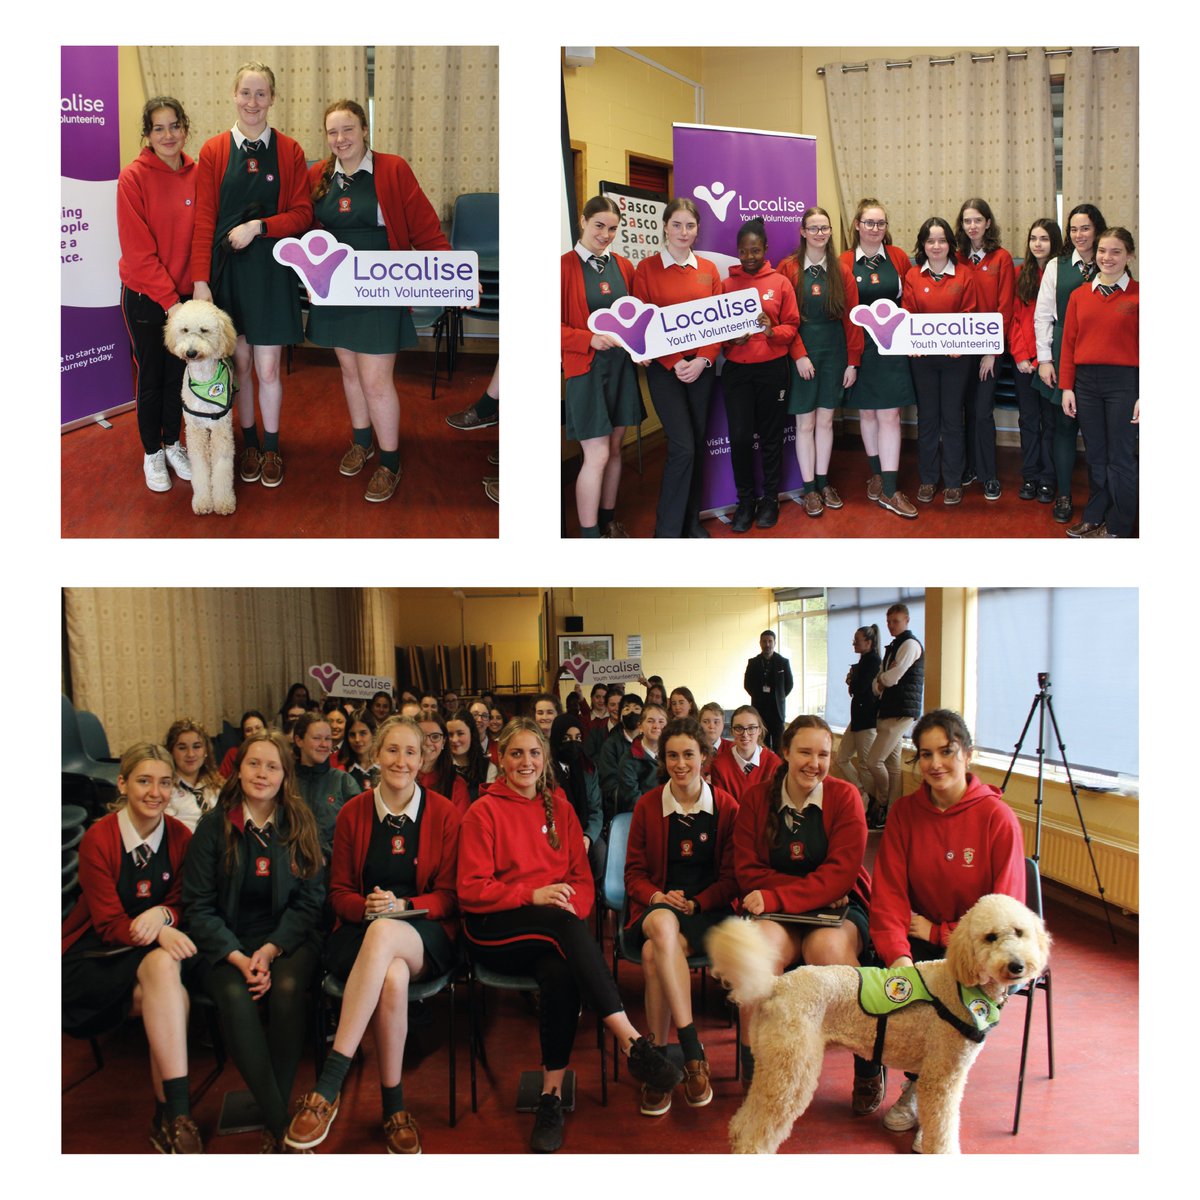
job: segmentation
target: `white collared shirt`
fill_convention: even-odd
[[[690,815],[701,812],[711,815],[715,812],[711,786],[702,780],[700,796],[689,812],[684,810],[674,795],[672,782],[668,781],[664,786],[662,794],[662,816],[666,818],[673,814]]]
[[[263,829],[275,823],[277,807],[272,810],[271,814],[262,825],[256,827]],[[242,806],[243,826],[247,820],[253,820],[243,800]]]
[[[882,242],[877,252],[873,255],[868,255],[860,243],[856,248],[854,259],[855,262],[866,257],[887,257],[887,244]]]
[[[1123,272],[1122,276],[1112,285],[1122,290],[1126,290],[1130,282],[1130,279],[1127,273]],[[1101,280],[1098,273],[1091,283],[1091,288],[1094,292],[1101,284]]]
[[[753,747],[753,751],[752,755],[749,759],[743,758],[741,753],[735,741],[731,747],[736,762],[744,769],[747,764],[751,765],[756,768],[759,766],[762,747],[756,742]]]
[[[250,139],[245,135],[236,124],[231,129],[235,143],[239,150],[243,148],[245,142]],[[264,129],[263,133],[256,140],[261,140],[266,148],[270,145],[271,128],[268,124]]]
[[[803,263],[803,270],[806,271],[811,267],[819,267],[828,273],[828,255],[824,254],[819,261],[811,261],[806,257]]]
[[[940,274],[953,276],[955,273],[955,263],[948,260]],[[919,268],[923,273],[927,272],[931,274],[933,273],[929,263],[927,262]]]
[[[374,800],[375,810],[378,821],[382,823],[387,816],[406,816],[416,824],[422,800],[422,791],[420,785],[414,785],[414,793],[401,813],[391,813],[382,799],[381,791],[378,787],[374,789]]]
[[[668,268],[672,266],[679,266],[683,268],[694,268],[698,270],[698,262],[693,252],[689,250],[688,258],[682,263],[677,263],[668,250],[663,249],[660,253],[660,258],[664,268]]]
[[[137,832],[129,815],[127,805],[119,810],[117,816],[119,829],[121,834],[124,853],[130,853],[144,842],[148,845],[154,854],[158,851],[164,834],[165,822],[160,818],[156,827],[148,837],[143,839]]]
[[[590,264],[590,260],[593,256],[593,252],[589,250],[583,245],[582,241],[578,241],[574,246],[574,250],[585,264]],[[607,266],[611,253],[611,248],[595,255]]]
[[[795,798],[789,793],[789,778],[785,776],[782,787],[781,796],[781,808],[789,808],[798,814],[811,804],[823,809],[823,781],[804,798],[802,803],[797,803]]]
[[[644,755],[654,761],[658,761],[658,751],[649,747],[645,742],[643,737],[642,748]]]

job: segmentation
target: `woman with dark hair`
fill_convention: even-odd
[[[324,113],[324,128],[330,154],[309,169],[314,227],[328,229],[341,242],[357,250],[450,250],[436,213],[404,158],[370,150],[367,115],[360,104],[348,98],[331,103]],[[397,352],[418,344],[410,309],[402,305],[344,306],[312,304],[306,334],[313,344],[334,348],[341,370],[343,387],[352,425],[352,443],[340,461],[339,472],[346,477],[359,474],[378,446],[380,457],[364,496],[368,502],[384,502],[392,497],[400,479],[400,406],[394,379]]]
[[[939,475],[944,483],[943,502],[948,506],[961,504],[965,457],[963,415],[964,392],[975,359],[959,354],[934,355],[922,354],[911,356],[912,374],[918,401],[918,450],[920,478],[917,501],[930,504],[936,495]],[[931,217],[921,225],[915,249],[916,265],[910,268],[904,279],[903,308],[914,314],[972,313],[980,310],[972,268],[958,258],[950,224],[942,218]],[[979,375],[994,372],[994,355],[983,355],[978,364]]]
[[[1038,364],[1038,380],[1033,386],[1054,405],[1055,426],[1052,450],[1057,492],[1052,513],[1055,522],[1069,526],[1074,513],[1071,491],[1071,480],[1076,458],[1078,421],[1063,409],[1058,376],[1065,319],[1071,295],[1078,287],[1093,280],[1097,272],[1095,253],[1098,236],[1107,226],[1103,215],[1093,204],[1079,204],[1069,212],[1067,235],[1071,250],[1049,260],[1045,267],[1034,312],[1034,324]]]
[[[868,913],[871,901],[871,880],[862,863],[867,841],[865,811],[853,786],[828,774],[832,756],[832,733],[825,720],[813,715],[800,715],[791,722],[782,735],[783,764],[770,779],[759,782],[743,794],[733,835],[737,887],[743,912],[760,918],[775,913],[796,915],[819,909],[843,911],[839,925],[821,926],[763,920],[762,925],[775,958],[774,973],[781,974],[795,964],[857,966],[868,946]],[[856,1057],[852,1107],[854,1115],[866,1115],[878,1109],[885,1092],[886,1077],[879,1066]]]
[[[871,471],[867,486],[868,499],[901,517],[915,520],[918,511],[897,487],[901,444],[901,409],[916,403],[909,366],[903,356],[881,356],[872,337],[864,338],[862,361],[854,383],[845,394],[844,407],[858,409],[861,435]],[[847,283],[848,303],[852,309],[855,302],[870,306],[878,299],[887,299],[898,307],[902,304],[903,281],[910,266],[908,255],[892,243],[886,210],[876,198],[864,198],[859,204],[852,222],[852,245],[840,258],[854,284]]]
[[[709,774],[713,783],[727,791],[738,800],[748,788],[764,779],[772,778],[781,763],[780,759],[764,742],[765,726],[758,711],[747,704],[735,709],[731,719],[732,741],[722,741],[716,749]]]
[[[291,735],[296,764],[296,786],[317,822],[322,852],[327,858],[331,852],[337,815],[345,801],[362,790],[358,783],[346,772],[332,766],[330,762],[332,750],[332,733],[327,717],[311,710],[297,720]]]
[[[688,717],[698,720],[699,712],[693,694],[688,687],[677,687],[671,690],[668,703],[666,707],[668,715],[671,720],[682,719]],[[651,703],[648,698],[646,703]]]
[[[710,537],[699,521],[703,461],[709,399],[711,394],[720,344],[710,344],[667,355],[646,365],[646,380],[667,440],[667,454],[657,508],[655,537]],[[665,249],[640,261],[634,275],[633,294],[644,302],[665,306],[719,294],[722,286],[717,265],[691,251],[700,229],[700,213],[693,200],[678,196],[668,204],[663,214]]]
[[[332,751],[330,761],[332,766],[341,768],[343,755],[346,730],[346,714],[342,701],[335,697],[329,696],[322,702],[321,711],[325,717],[330,727],[332,738]]]
[[[392,715],[394,707],[392,695],[386,691],[378,691],[373,696],[368,706],[377,723],[381,724],[388,716]]]
[[[214,302],[229,314],[238,332],[235,362],[238,377],[237,416],[244,436],[239,468],[242,482],[260,481],[268,488],[282,484],[284,463],[279,453],[279,428],[283,391],[279,375],[282,346],[304,341],[296,273],[272,257],[277,239],[302,235],[311,225],[312,207],[308,194],[305,155],[299,143],[267,125],[269,111],[276,97],[273,71],[262,62],[246,62],[237,71],[232,95],[238,116],[232,130],[212,137],[202,147],[198,164],[195,229],[191,256],[195,298]],[[261,450],[255,420],[254,374],[258,376],[264,434]]]
[[[543,1083],[531,1141],[533,1152],[550,1153],[561,1147],[563,1128],[561,1088],[578,1027],[581,1000],[585,1000],[620,1044],[633,1078],[667,1092],[683,1078],[651,1039],[641,1037],[625,1014],[616,985],[587,923],[594,901],[594,889],[578,819],[566,798],[554,786],[548,747],[539,727],[528,718],[515,718],[500,737],[501,777],[467,812],[460,833],[457,889],[467,944],[474,960],[506,973],[533,974],[539,985]]]
[[[467,709],[460,709],[446,721],[447,741],[454,768],[466,788],[469,803],[474,803],[482,789],[492,782],[497,776],[497,767],[483,750],[476,724]]]
[[[579,441],[583,460],[576,483],[576,503],[582,538],[628,537],[623,526],[614,520],[622,469],[621,448],[627,425],[638,425],[645,416],[636,371],[628,352],[609,334],[593,332],[587,324],[591,313],[610,307],[633,290],[634,272],[632,261],[610,250],[622,219],[620,207],[611,197],[596,195],[586,203],[581,214],[579,242],[561,258],[561,354],[565,388],[566,438]]]
[[[1015,365],[1014,384],[1017,397],[1022,458],[1022,484],[1018,494],[1020,499],[1050,504],[1055,498],[1055,477],[1052,452],[1055,417],[1055,410],[1049,399],[1036,390],[1034,383],[1039,366],[1034,328],[1034,311],[1045,266],[1061,254],[1063,243],[1061,230],[1053,218],[1039,218],[1032,223],[1028,232],[1025,256],[1015,284],[1014,314],[1009,333],[1009,348]]]
[[[266,716],[258,710],[248,710],[242,714],[239,723],[239,728],[242,742],[253,733],[261,732],[267,729],[268,723]],[[223,780],[228,779],[232,773],[234,762],[241,742],[228,750],[223,757],[219,769],[219,773]]]
[[[554,719],[563,713],[563,707],[557,695],[547,692],[536,695],[533,699],[533,719],[541,730],[544,737],[548,739]]]
[[[846,682],[851,699],[850,719],[841,736],[837,752],[837,765],[847,780],[860,791],[866,812],[871,800],[868,784],[872,782],[871,774],[865,766],[870,749],[874,742],[879,697],[874,692],[873,683],[881,668],[881,656],[879,650],[879,627],[874,624],[860,627],[855,632],[852,644],[860,659],[847,671]],[[852,761],[857,756],[858,770]]]
[[[284,1142],[293,1149],[309,1150],[324,1141],[336,1116],[343,1082],[369,1024],[373,1027],[379,1063],[385,1141],[389,1154],[421,1153],[419,1130],[405,1106],[401,1077],[408,1026],[409,985],[412,981],[442,975],[455,965],[456,909],[455,885],[459,818],[446,797],[419,784],[422,732],[410,718],[391,717],[379,729],[373,753],[382,773],[376,788],[353,798],[339,813],[330,872],[330,902],[337,919],[323,955],[327,969],[344,982],[344,995],[333,1044],[313,1091],[303,1098],[289,1124]],[[392,920],[393,913],[424,909],[426,915]]]
[[[921,787],[892,804],[874,867],[874,884],[870,910],[870,933],[880,960],[888,966],[909,967],[916,962],[943,958],[949,936],[965,912],[982,896],[999,892],[1025,901],[1025,868],[1022,830],[1014,812],[1004,801],[1001,792],[969,772],[973,747],[970,733],[960,715],[942,708],[922,715],[910,734],[916,750],[913,761],[923,780]],[[884,1125],[895,1132],[910,1129],[918,1122],[915,1076],[909,1074],[899,1099],[885,1115]]]
[[[986,201],[972,197],[963,203],[955,222],[955,238],[960,259],[972,267],[980,312],[1000,312],[1006,332],[1011,329],[1015,281],[1013,259],[1001,244],[1001,232]],[[971,368],[964,397],[966,436],[964,485],[981,477],[985,499],[992,501],[999,499],[1001,492],[996,465],[994,406],[996,378],[994,356],[970,356],[978,359],[978,370]],[[992,358],[992,364],[985,369],[985,360]]]
[[[555,782],[563,792],[575,813],[581,829],[594,880],[599,883],[603,876],[607,853],[606,843],[603,838],[603,806],[597,773],[583,755],[583,730],[578,716],[568,713],[555,717],[548,742]]]
[[[673,1021],[683,1054],[685,1099],[690,1107],[703,1107],[713,1100],[709,1065],[693,1021],[688,955],[702,952],[707,931],[730,914],[737,890],[733,853],[733,832],[738,803],[729,793],[704,781],[702,771],[712,749],[696,719],[689,717],[672,720],[662,733],[658,786],[637,800],[629,833],[625,875],[628,910],[625,930],[631,945],[640,947],[645,985],[645,1010],[650,1039],[666,1046]],[[671,1108],[672,1092],[643,1083],[639,1112],[647,1116],[662,1116]]]
[[[450,747],[447,726],[438,712],[417,718],[417,723],[422,736],[421,749],[421,762],[417,781],[422,787],[448,798],[461,818],[472,799],[465,782],[456,769]]]
[[[187,717],[172,723],[162,743],[171,755],[175,765],[175,780],[167,813],[179,820],[193,833],[202,814],[214,806],[224,781],[217,769],[212,742],[204,727]]]
[[[762,218],[754,218],[742,224],[737,237],[738,265],[732,266],[721,286],[722,295],[752,287],[760,296],[759,330],[726,342],[723,375],[731,459],[738,502],[731,529],[736,533],[747,532],[753,523],[761,528],[772,528],[778,522],[785,414],[779,398],[787,391],[790,371],[788,353],[800,321],[793,284],[772,266],[767,256],[768,245]],[[762,464],[762,496],[756,496],[753,447],[757,432]]]
[[[297,682],[290,685],[285,699],[279,709],[279,715],[281,719],[285,717],[288,709],[296,705],[300,705],[307,709],[310,697],[309,692],[305,684],[301,682]]]
[[[149,1048],[155,1107],[150,1133],[151,1145],[163,1154],[201,1153],[201,1135],[190,1113],[187,1048],[188,994],[181,979],[181,963],[196,954],[196,944],[180,929],[182,869],[191,834],[183,824],[165,813],[172,791],[173,763],[163,747],[143,742],[130,747],[121,758],[117,781],[118,798],[110,813],[87,829],[79,849],[80,897],[62,924],[62,1028],[76,1036],[89,1037],[108,1030],[128,1013],[141,1014]]]
[[[1137,510],[1138,490],[1136,427],[1139,422],[1139,288],[1129,272],[1129,258],[1135,253],[1132,235],[1121,226],[1103,231],[1097,242],[1096,261],[1100,272],[1091,286],[1075,290],[1069,301],[1062,345],[1063,411],[1078,417],[1084,441],[1091,490],[1082,520],[1065,531],[1072,537],[1132,537]]]
[[[345,742],[347,758],[343,768],[363,790],[373,787],[378,779],[378,769],[372,758],[372,750],[377,724],[373,715],[368,707],[364,706],[354,712],[347,720],[347,732]]]
[[[839,509],[844,505],[839,493],[827,481],[833,443],[833,416],[847,389],[854,385],[863,352],[863,329],[849,321],[849,312],[857,303],[857,286],[848,264],[839,259],[831,217],[825,209],[812,205],[801,215],[799,247],[780,264],[779,271],[794,285],[801,325],[789,351],[796,370],[789,373],[788,412],[796,417],[796,454],[804,481],[803,495],[805,510],[810,517],[820,517],[826,508]]]
[[[190,125],[182,104],[171,96],[157,96],[147,101],[141,113],[141,137],[145,143],[138,156],[120,172],[117,188],[117,229],[120,246],[121,311],[131,342],[136,375],[135,395],[145,481],[150,490],[161,493],[171,488],[168,465],[181,480],[191,480],[190,464],[181,440],[183,361],[168,353],[163,342],[167,314],[192,294],[191,262],[197,176],[194,161],[184,152]]]
[[[281,733],[266,731],[244,741],[217,806],[202,818],[190,845],[184,872],[183,898],[190,934],[198,949],[198,982],[217,1005],[231,1057],[256,1100],[263,1121],[262,1152],[278,1153],[286,1124],[290,1095],[303,1046],[308,1005],[307,989],[319,962],[318,926],[324,897],[322,854],[316,822],[296,789],[292,752]],[[259,1002],[265,999],[270,1017],[264,1029]]]

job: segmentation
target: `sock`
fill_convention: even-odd
[[[156,1126],[162,1124],[165,1114],[165,1103],[155,1098],[155,1102],[153,1118],[153,1122]]]
[[[384,1119],[394,1114],[404,1110],[403,1087],[400,1083],[392,1087],[381,1084],[381,1092]]]
[[[264,430],[262,449],[264,453],[273,452],[278,453],[279,447],[279,435],[278,431],[272,432]]]
[[[815,491],[817,486],[815,481],[808,481],[804,483],[802,490],[802,494],[808,494]]]
[[[498,413],[498,398],[493,398],[485,392],[473,407],[478,418],[485,420],[490,420],[496,417]]]
[[[256,426],[242,427],[243,441],[244,447],[258,449],[260,446]]]
[[[882,1067],[858,1056],[853,1056],[854,1076],[857,1078],[875,1078],[880,1074]]]
[[[615,516],[615,509],[608,509],[601,507],[598,511],[598,523],[602,531],[606,529],[612,522]]]
[[[704,1050],[696,1031],[694,1023],[684,1027],[679,1027],[677,1031],[680,1044],[685,1061],[699,1060],[704,1058]]]
[[[380,451],[380,465],[395,473],[399,472],[400,458],[400,451],[397,449],[393,451]]]
[[[828,478],[827,474],[823,474],[817,473],[815,481],[816,489],[819,491],[823,491],[828,485]]]
[[[898,471],[881,472],[882,478],[882,490],[884,495],[889,497],[895,494],[897,485],[898,475]]]
[[[332,1104],[340,1092],[345,1078],[353,1059],[331,1049],[328,1055],[314,1090]]]
[[[373,434],[372,428],[369,424],[367,427],[360,429],[356,427],[352,428],[353,438],[353,443],[360,446],[364,449],[368,449],[372,446]]]
[[[872,474],[882,474],[880,459],[878,455],[867,456]]]
[[[163,1081],[163,1089],[165,1100],[164,1116],[166,1121],[172,1121],[176,1116],[190,1116],[189,1089],[187,1076]]]
[[[583,538],[593,538],[598,539],[600,536],[600,528],[598,524],[590,527],[581,527],[580,536]]]

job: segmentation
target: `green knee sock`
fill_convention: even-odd
[[[353,443],[369,450],[373,441],[373,428],[369,425],[361,429],[353,427]]]
[[[165,1109],[164,1114],[166,1121],[173,1121],[176,1117],[190,1115],[190,1108],[188,1078],[185,1076],[167,1080],[162,1083],[165,1101]]]
[[[393,451],[380,451],[380,465],[395,473],[399,472],[400,458],[400,451],[397,449]]]
[[[881,474],[881,465],[879,455],[870,455],[868,458],[870,469],[873,474]]]
[[[258,449],[260,446],[256,425],[252,425],[249,427],[242,427],[243,441],[244,447]]]
[[[694,1023],[683,1027],[679,1027],[677,1031],[680,1044],[685,1061],[701,1060],[704,1056],[704,1049],[696,1031]]]
[[[401,1083],[391,1087],[381,1084],[381,1090],[383,1113],[385,1119],[393,1114],[404,1110],[403,1087]]]
[[[334,1050],[330,1050],[314,1090],[332,1104],[339,1094],[353,1059]]]
[[[264,429],[262,448],[264,453],[278,453],[279,447],[279,435],[278,431],[272,433]]]
[[[898,471],[881,472],[883,494],[890,497],[895,494],[898,480]]]

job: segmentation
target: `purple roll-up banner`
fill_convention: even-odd
[[[118,92],[118,47],[62,46],[61,51],[61,235],[61,426],[69,429],[127,404],[133,400],[128,337],[120,310],[119,249],[116,222],[116,185],[121,167]]]
[[[770,260],[775,266],[797,248],[801,215],[816,199],[816,139],[807,135],[722,127],[675,124],[673,128],[674,179],[676,195],[692,197],[701,213],[700,232],[694,250],[718,264],[723,278],[737,258],[737,231],[745,221],[755,217],[763,218]],[[701,508],[706,513],[736,505],[736,490],[733,479],[723,390],[719,378],[713,391],[707,427]],[[795,454],[795,421],[786,419],[781,493],[793,492],[804,485]],[[761,486],[761,462],[755,458],[756,481]]]

